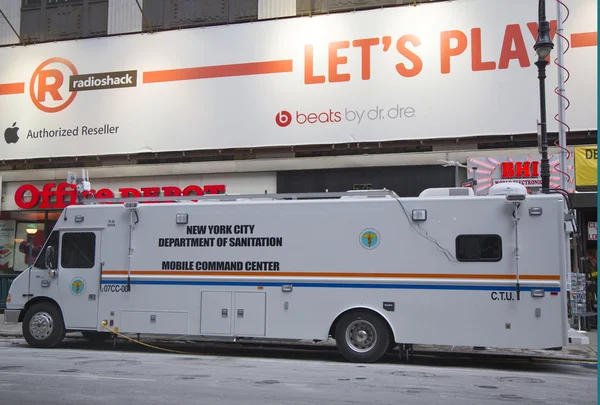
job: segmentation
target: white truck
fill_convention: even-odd
[[[494,186],[488,196],[474,196],[471,188],[427,189],[419,197],[403,198],[388,190],[287,195],[215,195],[211,196],[87,201],[64,209],[34,265],[13,280],[5,314],[5,323],[22,323],[25,340],[33,347],[54,347],[62,341],[67,331],[80,331],[90,339],[106,337],[111,330],[126,334],[186,335],[213,338],[302,339],[320,341],[334,338],[338,349],[349,362],[374,362],[397,345],[406,356],[414,344],[473,346],[533,349],[556,349],[568,345],[566,283],[568,230],[563,197],[560,193],[529,195],[524,187],[515,183]]]

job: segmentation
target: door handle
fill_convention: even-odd
[[[105,262],[103,261],[100,262],[99,280],[99,289],[102,284],[102,273]]]
[[[222,318],[227,318],[228,316],[228,310],[226,309],[222,309]]]

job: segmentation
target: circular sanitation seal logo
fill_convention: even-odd
[[[81,278],[76,278],[72,280],[71,285],[71,291],[74,295],[78,296],[83,294],[85,290],[85,283],[83,279]]]
[[[380,241],[380,235],[378,231],[371,228],[369,228],[362,231],[360,235],[360,242],[363,247],[370,250],[375,249],[379,245]]]

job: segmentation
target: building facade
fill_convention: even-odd
[[[498,0],[497,12],[490,13],[489,0],[436,1],[422,0],[0,0],[0,87],[0,189],[0,273],[15,273],[27,266],[25,228],[32,224],[39,228],[32,245],[39,246],[70,197],[64,185],[68,171],[88,170],[96,197],[181,194],[302,192],[389,188],[404,196],[417,196],[424,188],[470,185],[481,195],[495,182],[519,180],[536,193],[540,186],[538,141],[539,97],[534,45],[537,35],[537,2]],[[554,62],[547,65],[547,116],[553,185],[564,175],[578,210],[578,220],[585,235],[586,257],[596,256],[596,183],[590,180],[589,159],[578,159],[578,151],[588,158],[597,141],[597,60],[595,39],[597,4],[592,0],[563,0],[569,13],[561,28],[570,45],[563,62],[569,73],[568,85],[560,84],[559,68]],[[563,87],[570,104],[566,115],[568,159],[566,168],[557,167],[560,98],[552,90]],[[558,8],[549,0],[547,13],[557,45]],[[590,263],[574,263],[574,273],[585,267],[590,279],[594,272]]]

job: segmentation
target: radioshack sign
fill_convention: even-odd
[[[66,183],[48,183],[39,188],[32,184],[24,184],[18,187],[14,195],[14,201],[18,208],[27,210],[40,209],[62,209],[71,205],[77,204],[77,194],[73,185]],[[149,187],[135,188],[129,187],[119,188],[116,192],[110,189],[106,188],[84,192],[84,197],[88,198],[91,196],[99,200],[116,198],[141,197],[168,197],[191,196],[201,196],[207,194],[223,194],[227,191],[225,185],[206,185],[202,187],[197,185],[190,185],[182,189],[175,186]]]
[[[128,87],[135,87],[137,83],[137,71],[109,72],[86,74],[80,74],[75,66],[71,61],[64,58],[54,57],[43,61],[34,71],[29,83],[29,95],[33,104],[42,112],[51,113],[59,112],[67,108],[75,99],[79,91],[101,90]]]
[[[57,42],[25,46],[0,47],[0,135],[0,160],[110,155],[198,150],[370,142],[530,133],[536,130],[531,118],[538,116],[539,99],[533,47],[537,37],[537,2],[518,0],[463,0],[374,10],[224,26]],[[567,96],[576,109],[569,109],[568,122],[571,131],[597,128],[597,97],[588,89],[596,87],[597,77],[588,67],[597,64],[596,21],[588,17],[597,11],[596,0],[570,0],[568,20],[561,35],[570,42],[565,59],[570,74]],[[546,8],[554,44],[562,38],[556,34],[556,7]],[[556,94],[548,93],[548,118],[557,114]],[[549,65],[547,83],[556,83],[557,68]],[[557,121],[548,119],[548,132],[558,131]]]
[[[538,192],[541,188],[541,155],[516,156],[471,157],[467,159],[468,178],[472,178],[477,181],[474,188],[477,195],[487,195],[489,189],[492,185],[500,183],[518,183],[524,185],[532,193]],[[565,173],[569,192],[574,192],[575,186],[575,182],[572,150],[568,156],[566,168],[560,168],[559,158],[559,154],[549,155],[550,175],[550,188],[556,188],[560,187],[560,176]]]

